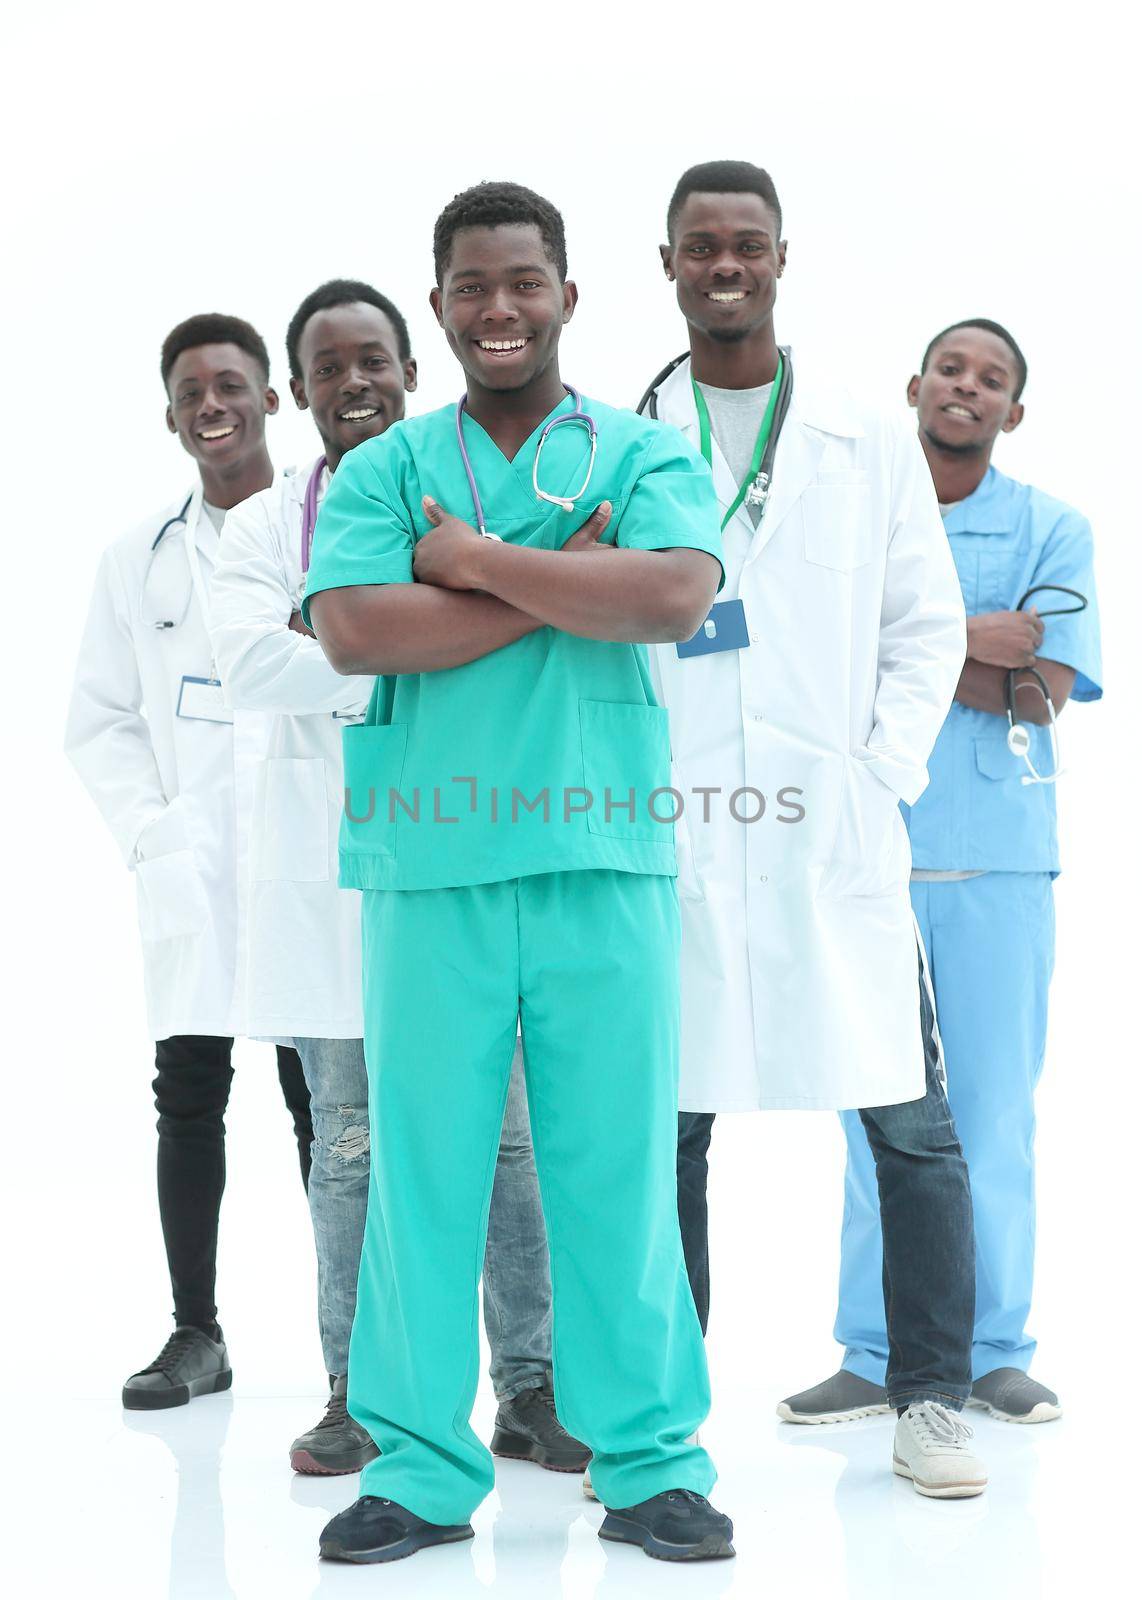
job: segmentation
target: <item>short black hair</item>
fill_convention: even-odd
[[[236,345],[259,363],[267,384],[270,376],[270,360],[265,342],[250,323],[240,318],[220,313],[205,313],[192,316],[176,326],[164,339],[161,354],[161,375],[165,389],[172,367],[183,352],[209,344],[224,343]]]
[[[920,370],[922,376],[926,371],[933,351],[948,335],[962,329],[978,329],[991,333],[1007,344],[1015,359],[1016,367],[1016,383],[1012,399],[1018,402],[1026,383],[1028,372],[1026,358],[1010,332],[995,321],[984,318],[970,318],[952,324],[945,328],[930,341],[924,353]]]
[[[435,224],[433,246],[437,285],[442,287],[444,274],[450,262],[455,234],[463,229],[512,225],[532,225],[538,229],[549,258],[556,267],[560,282],[566,281],[567,257],[563,217],[553,204],[532,190],[512,182],[483,182],[455,196],[441,212]]]
[[[678,215],[688,197],[695,193],[754,193],[775,213],[779,236],[782,229],[782,210],[773,181],[767,171],[748,162],[737,160],[719,160],[698,164],[687,169],[678,181],[668,207],[667,216],[667,239],[672,244]]]
[[[405,319],[393,302],[379,291],[362,281],[345,279],[333,279],[314,290],[302,301],[291,319],[286,335],[286,348],[290,374],[294,378],[300,378],[299,344],[305,325],[316,312],[357,303],[370,304],[387,316],[396,332],[400,359],[405,362],[411,358],[411,343]]]

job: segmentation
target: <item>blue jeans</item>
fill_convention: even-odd
[[[547,1236],[540,1200],[524,1075],[521,1043],[517,1039],[492,1194],[483,1275],[483,1310],[491,1357],[490,1373],[497,1398],[505,1400],[527,1388],[552,1384],[552,1301]]]
[[[362,1040],[295,1038],[310,1095],[313,1130],[312,1162],[308,1195],[318,1264],[318,1320],[326,1372],[337,1377],[347,1374],[349,1340],[356,1303],[357,1280],[368,1198],[370,1150],[367,1081]]]
[[[299,1039],[294,1040],[310,1092],[314,1133],[309,1199],[317,1255],[319,1324],[326,1369],[332,1375],[346,1374],[368,1195],[369,1165],[368,1089],[362,1040]],[[531,1141],[521,1049],[517,1043],[493,1190],[484,1273],[485,1319],[491,1351],[491,1376],[500,1399],[551,1381],[551,1291],[547,1243]]]
[[[960,1410],[971,1388],[971,1345],[975,1298],[973,1222],[967,1168],[956,1134],[940,1074],[932,1003],[921,975],[920,1002],[926,1071],[926,1096],[910,1103],[842,1113],[851,1147],[859,1140],[875,1172],[879,1200],[874,1223],[884,1239],[881,1314],[887,1318],[887,1369],[873,1381],[884,1381],[893,1406],[931,1399]],[[679,1211],[684,1247],[695,1300],[704,1327],[709,1305],[709,1266],[706,1239],[706,1173],[712,1114],[682,1114],[679,1119]]]

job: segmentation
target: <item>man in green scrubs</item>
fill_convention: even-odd
[[[383,1452],[362,1474],[363,1497],[324,1530],[324,1557],[381,1562],[473,1534],[468,1518],[494,1484],[491,1457],[468,1423],[478,1379],[477,1294],[493,1173],[518,1020],[553,1276],[555,1404],[562,1423],[593,1449],[593,1484],[608,1513],[600,1533],[672,1560],[732,1555],[732,1524],[704,1499],[716,1473],[692,1435],[708,1410],[708,1373],[679,1243],[674,1166],[678,1032],[678,931],[667,715],[654,701],[644,643],[691,638],[706,617],[721,576],[719,516],[708,468],[678,433],[593,401],[577,403],[558,375],[558,339],[576,304],[559,212],[516,184],[484,184],[457,197],[436,222],[434,311],[465,373],[467,401],[397,425],[343,458],[319,515],[304,613],[338,670],[379,675],[365,725],[347,729],[341,883],[363,892],[365,1027],[373,1137],[370,1201],[349,1370],[349,1407]]]

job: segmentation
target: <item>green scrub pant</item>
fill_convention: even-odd
[[[362,1473],[360,1493],[389,1498],[436,1524],[463,1524],[494,1485],[492,1456],[469,1425],[479,1375],[478,1298],[494,1172],[519,1016],[534,1146],[552,1263],[554,1395],[561,1423],[591,1448],[593,1485],[604,1504],[619,1509],[675,1487],[707,1493],[716,1476],[707,1453],[687,1441],[708,1413],[709,1389],[703,1342],[683,1262],[676,1202],[679,923],[674,881],[666,877],[586,869],[439,891],[367,891],[363,897],[365,1024],[372,1136],[370,1194],[349,1365],[348,1407],[383,1452]]]

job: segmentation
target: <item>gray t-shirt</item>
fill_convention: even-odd
[[[772,384],[746,389],[722,389],[702,383],[699,387],[706,401],[713,435],[726,459],[736,483],[740,485],[750,467],[758,434],[772,390]],[[746,508],[756,529],[761,519],[763,507],[751,506]]]
[[[215,506],[204,500],[203,509],[214,528],[216,533],[221,533],[224,520],[227,514],[226,510]]]

